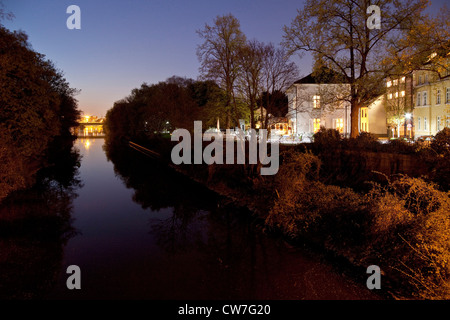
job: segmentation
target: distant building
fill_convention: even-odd
[[[74,134],[78,136],[79,137],[100,137],[104,136],[103,126],[104,118],[100,118],[96,116],[91,116],[85,115],[87,116],[82,116],[79,122],[79,126],[74,130]]]

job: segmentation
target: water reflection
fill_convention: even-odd
[[[79,152],[66,145],[52,155],[49,160],[54,164],[38,173],[36,185],[32,189],[13,193],[0,204],[0,299],[31,299],[41,297],[51,290],[60,271],[64,248],[68,241],[75,233],[72,223],[73,200],[77,197],[76,190],[81,184],[77,176],[80,160]]]
[[[220,197],[160,164],[129,148],[117,146],[113,147],[107,145],[105,149],[107,157],[114,165],[114,171],[128,189],[132,190],[132,200],[146,210],[148,218],[148,233],[152,236],[151,241],[158,246],[159,250],[151,249],[149,242],[132,251],[139,251],[141,258],[128,260],[130,266],[114,277],[115,287],[108,292],[109,297],[121,296],[158,299],[354,299],[374,298],[368,291],[337,276],[330,267],[324,265],[303,250],[291,247],[280,239],[269,236],[262,231],[261,227],[247,211],[233,207]],[[124,272],[133,272],[133,277],[128,276]],[[133,278],[139,278],[139,283],[133,282]]]

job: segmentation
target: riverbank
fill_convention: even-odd
[[[369,187],[359,192],[349,188],[326,184],[321,179],[321,159],[305,149],[293,147],[281,150],[279,172],[274,176],[260,176],[258,165],[188,165],[172,166],[176,170],[216,192],[229,198],[234,204],[248,208],[263,222],[267,230],[281,233],[290,241],[296,243],[306,243],[322,250],[325,254],[341,261],[359,274],[372,264],[380,266],[383,274],[383,287],[386,293],[396,299],[445,299],[449,297],[448,276],[449,237],[450,231],[449,219],[450,205],[448,194],[439,190],[436,186],[417,178],[399,176],[394,180],[384,175],[384,183],[369,183]],[[158,147],[163,158],[168,156],[167,149]]]

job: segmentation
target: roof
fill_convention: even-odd
[[[318,71],[316,71],[294,82],[294,84],[336,84],[347,83],[347,81],[343,75],[332,70],[328,68],[322,68]]]

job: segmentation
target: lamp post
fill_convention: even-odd
[[[412,116],[411,113],[405,113],[405,123],[404,125],[405,129],[403,130],[405,130],[404,134],[406,138],[407,136],[407,121],[409,125],[410,124],[410,120]],[[412,125],[411,126],[412,128]]]

